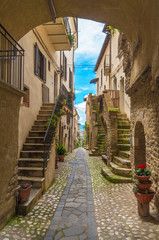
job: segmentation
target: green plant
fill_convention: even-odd
[[[90,125],[89,123],[85,123],[84,128],[88,128]]]
[[[146,168],[148,166],[144,165],[139,165],[137,170],[135,172],[136,175],[141,176],[147,176],[151,175],[151,171]]]
[[[50,119],[51,121],[51,125],[50,123],[51,127],[56,127],[57,123],[57,122],[59,119],[59,117],[55,114],[54,113],[52,120],[51,119],[50,117],[46,123],[47,128],[50,122]]]
[[[105,133],[100,133],[99,135],[98,133],[98,138],[105,136]]]
[[[114,27],[110,26],[109,27],[109,28],[111,35],[115,35],[114,34],[116,30]],[[118,29],[117,30],[120,34],[120,30]]]
[[[68,37],[71,45],[73,46],[75,41],[75,36],[70,34],[69,33]]]
[[[62,145],[57,145],[56,152],[57,150],[58,155],[64,155],[66,152],[66,148]]]
[[[120,111],[119,108],[108,108],[108,111],[112,111],[119,112]]]
[[[27,183],[23,184],[20,184],[20,187],[18,188],[22,189],[26,189],[30,187],[31,186]]]

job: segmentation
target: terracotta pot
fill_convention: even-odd
[[[148,182],[151,175],[145,176],[139,176],[135,174],[134,173],[134,178],[138,179],[140,182]]]
[[[28,188],[24,189],[19,188],[18,190],[19,194],[19,202],[22,203],[26,202],[29,198],[30,195],[30,191],[32,186],[31,184]]]
[[[116,116],[118,112],[119,111],[109,111],[109,115],[114,116]]]
[[[139,193],[135,193],[134,192],[135,196],[140,203],[149,203],[153,198],[155,194],[155,190],[154,189],[150,189],[151,192],[147,194]]]
[[[152,184],[152,181],[149,180],[148,182],[143,182],[139,183],[137,182],[135,183],[138,189],[141,191],[149,190]]]
[[[59,161],[64,162],[64,155],[59,155]]]

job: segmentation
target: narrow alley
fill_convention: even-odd
[[[159,231],[158,222],[154,219],[149,217],[144,220],[138,216],[136,203],[134,195],[132,191],[132,184],[116,184],[108,182],[101,174],[101,169],[104,165],[104,163],[100,157],[92,157],[88,156],[88,152],[79,147],[78,149],[65,157],[65,162],[58,162],[58,168],[56,172],[55,180],[47,192],[39,200],[36,205],[27,216],[24,217],[20,216],[13,218],[0,233],[0,240],[47,240],[60,239],[65,240],[100,239],[98,240],[110,239],[114,240],[119,239],[125,239],[129,240],[134,239],[159,239]]]

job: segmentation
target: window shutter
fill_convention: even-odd
[[[43,56],[43,81],[46,82],[46,58],[47,57]]]
[[[67,80],[67,58],[65,56],[65,80]]]
[[[35,51],[34,56],[34,61],[35,59],[34,64],[34,72],[38,77],[38,61],[39,53],[39,49],[37,43],[35,43],[34,48]]]

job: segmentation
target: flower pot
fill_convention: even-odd
[[[64,155],[59,155],[59,161],[64,162]]]
[[[135,194],[135,196],[140,203],[149,203],[153,198],[155,194],[155,190],[153,189],[148,190],[151,191],[147,194],[141,193],[138,192],[133,194]]]
[[[140,182],[148,182],[151,175],[145,176],[141,176],[134,174],[134,178],[138,179]]]
[[[112,116],[116,116],[118,112],[116,111],[109,111],[109,115]]]
[[[138,189],[141,191],[149,190],[152,184],[152,181],[149,180],[148,182],[142,182],[138,183],[138,182],[135,183]]]
[[[28,188],[24,189],[19,188],[18,190],[19,194],[19,202],[22,203],[26,202],[29,198],[30,195],[30,191],[32,186],[31,184]]]

